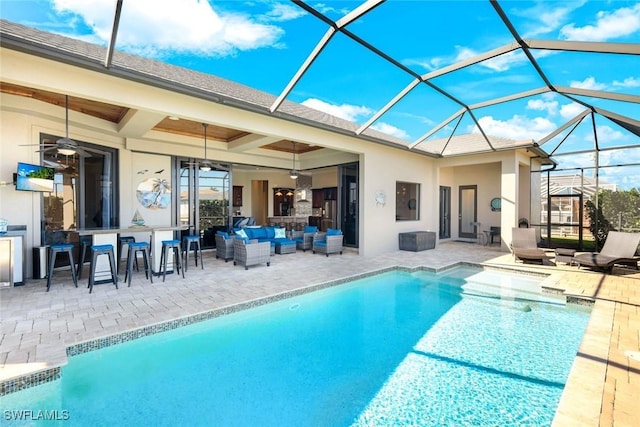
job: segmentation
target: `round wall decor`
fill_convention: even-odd
[[[386,203],[386,193],[385,195],[384,191],[377,191],[375,195],[375,197],[376,205],[380,205],[384,206]]]
[[[493,211],[500,211],[501,209],[501,199],[499,198],[493,198],[490,203],[491,209]]]

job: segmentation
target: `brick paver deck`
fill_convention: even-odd
[[[167,282],[148,282],[142,272],[134,273],[131,288],[121,282],[120,290],[111,285],[98,285],[90,295],[83,279],[75,289],[68,273],[56,272],[49,294],[45,292],[46,280],[29,281],[25,286],[0,289],[0,382],[66,363],[66,346],[199,313],[205,312],[329,281],[394,266],[425,266],[438,268],[460,261],[549,273],[544,286],[561,289],[568,294],[596,300],[589,323],[563,394],[553,426],[640,426],[640,416],[637,407],[640,397],[640,271],[616,269],[611,276],[567,266],[532,266],[514,262],[512,256],[494,247],[443,241],[436,249],[419,252],[399,251],[375,257],[361,257],[348,250],[342,255],[323,256],[300,252],[285,256],[275,255],[270,266],[255,266],[246,271],[230,262],[215,259],[214,252],[205,252],[205,269],[189,269],[184,280],[176,275],[167,276]]]

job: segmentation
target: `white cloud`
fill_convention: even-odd
[[[563,37],[569,40],[588,41],[604,41],[619,37],[627,36],[634,33],[640,29],[640,2],[632,7],[621,8],[610,12],[601,11],[597,13],[595,24],[581,27],[577,27],[573,24],[564,25],[560,32]]]
[[[539,99],[533,99],[528,101],[526,108],[531,110],[542,111],[546,111],[548,115],[556,115],[558,108],[558,102],[554,100],[555,96],[544,96]],[[549,95],[548,93],[544,95]]]
[[[603,83],[598,83],[593,76],[591,76],[582,81],[571,81],[570,84],[571,87],[584,89],[595,90],[604,90],[607,86]]]
[[[619,131],[614,129],[609,126],[604,125],[602,126],[597,126],[596,129],[599,144],[609,145],[613,145],[613,143],[618,143],[625,140],[625,134]],[[589,134],[586,138],[590,141],[594,142],[593,134],[589,132]]]
[[[379,131],[388,135],[394,136],[394,137],[407,140],[409,136],[405,131],[396,127],[386,123],[376,123],[370,127],[373,129]]]
[[[291,20],[296,19],[306,14],[307,13],[300,8],[292,5],[293,4],[274,3],[272,10],[265,14],[263,18],[265,20],[282,22]]]
[[[370,116],[373,112],[372,110],[366,107],[347,104],[338,105],[330,104],[315,98],[311,98],[302,102],[301,104],[306,106],[326,113],[353,122],[358,122],[358,118]]]
[[[478,121],[486,134],[502,137],[514,140],[523,140],[530,139],[539,140],[550,133],[558,127],[547,118],[540,117],[530,118],[519,115],[515,115],[507,120],[499,120],[495,119],[491,116],[485,116],[479,119]],[[473,128],[468,131],[478,132],[477,127],[474,126]]]
[[[478,55],[479,53],[468,47],[462,46],[456,46],[456,53],[449,56],[442,56],[425,59],[411,59],[403,61],[405,65],[418,65],[429,71],[431,71],[453,64],[463,61]],[[512,51],[484,61],[477,64],[477,66],[494,71],[500,72],[509,70],[515,66],[526,62],[528,58],[520,51]]]
[[[630,88],[640,87],[640,78],[633,77],[630,77],[626,78],[622,81],[614,80],[612,84],[615,86]]]
[[[217,56],[232,55],[239,50],[249,50],[265,47],[279,47],[278,41],[284,33],[283,28],[258,22],[259,18],[237,13],[217,13],[207,1],[191,0],[136,0],[123,3],[118,42],[121,49],[134,53],[143,53],[153,56],[162,56],[164,52],[173,52]],[[92,29],[96,36],[107,42],[110,37],[114,8],[113,0],[97,0],[89,2],[85,0],[54,0],[54,8],[59,13],[73,13],[80,17]],[[285,9],[274,10],[266,17],[272,20],[292,19]]]
[[[519,16],[527,18],[528,26],[523,34],[523,38],[533,38],[543,34],[548,34],[560,28],[566,21],[569,15],[575,10],[584,4],[586,0],[572,2],[566,1],[559,6],[554,5],[547,2],[538,2],[532,7],[522,10],[516,10],[512,12]]]
[[[585,107],[577,103],[571,102],[573,103],[562,105],[559,113],[561,117],[568,120],[576,116],[580,113],[585,110]]]

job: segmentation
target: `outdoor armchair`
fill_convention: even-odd
[[[246,271],[249,266],[264,263],[270,267],[271,243],[267,241],[263,242],[259,242],[256,240],[251,240],[247,241],[241,238],[234,238],[234,261],[234,265],[243,265]]]
[[[342,230],[329,228],[326,232],[320,232],[313,234],[312,251],[315,255],[316,252],[326,254],[327,258],[332,253],[338,253],[342,254],[343,248],[343,235],[341,231]]]
[[[234,258],[234,237],[225,232],[217,231],[215,236],[216,250],[216,259],[221,258],[225,260],[225,262]]]
[[[309,249],[312,249],[314,236],[318,231],[317,226],[305,226],[303,231],[292,231],[292,240],[296,241],[296,245],[297,249],[302,249],[303,252]]]

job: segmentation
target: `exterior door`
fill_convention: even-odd
[[[451,187],[441,186],[440,187],[439,225],[439,239],[447,239],[451,237]]]
[[[459,237],[465,239],[476,239],[479,231],[476,226],[477,218],[477,185],[459,186],[459,236]]]
[[[219,230],[228,230],[229,219],[230,185],[230,171],[216,168],[209,170],[201,170],[198,165],[185,161],[181,161],[179,173],[180,202],[178,207],[179,211],[180,224],[189,228],[185,233],[196,233],[200,235],[202,248],[211,248],[215,246],[215,232]]]

